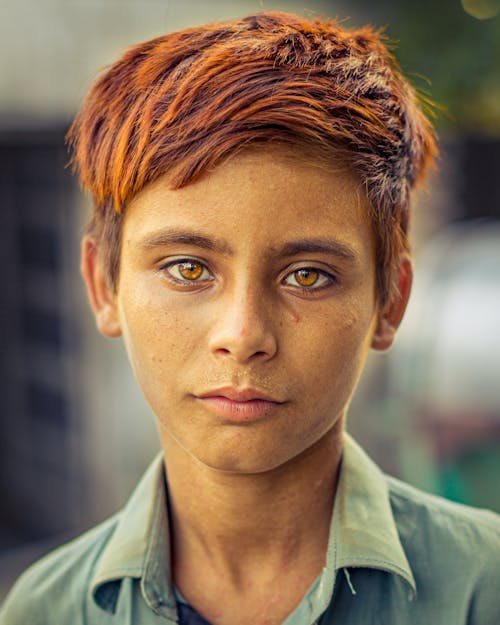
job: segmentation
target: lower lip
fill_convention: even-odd
[[[209,396],[211,397],[198,398],[208,410],[221,417],[224,417],[232,421],[247,422],[256,421],[266,416],[279,405],[277,402],[259,399],[244,401],[235,401],[222,396]]]

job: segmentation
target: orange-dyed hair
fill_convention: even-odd
[[[171,33],[132,47],[100,77],[89,93],[68,134],[73,166],[79,173],[82,186],[92,194],[95,208],[87,230],[95,237],[112,286],[116,286],[119,270],[121,221],[128,202],[146,185],[168,172],[173,189],[185,186],[235,151],[254,144],[290,145],[299,155],[301,150],[333,163],[344,162],[357,173],[369,197],[377,246],[377,273],[379,297],[384,304],[397,286],[394,279],[401,254],[408,251],[409,194],[437,152],[433,130],[419,103],[415,91],[404,78],[378,32],[369,27],[348,31],[333,20],[304,18],[284,13],[261,13],[253,16]]]

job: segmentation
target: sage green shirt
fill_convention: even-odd
[[[325,567],[297,608],[285,621],[286,625],[310,625],[317,622],[326,625],[500,625],[500,521],[496,514],[459,505],[428,495],[383,474],[351,438],[346,436],[341,470],[332,519]],[[42,559],[21,576],[0,611],[0,625],[166,625],[177,622],[176,600],[171,583],[168,514],[163,459],[159,455],[151,465],[122,511],[96,528]]]

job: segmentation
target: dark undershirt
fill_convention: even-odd
[[[177,601],[177,608],[179,620],[179,625],[212,625],[202,617],[189,605],[181,601]]]

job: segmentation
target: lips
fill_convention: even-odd
[[[232,421],[249,422],[258,420],[265,417],[277,409],[284,402],[277,400],[262,392],[251,388],[241,389],[236,389],[227,387],[207,392],[201,395],[197,396],[198,401],[207,409],[218,416],[223,417]]]

